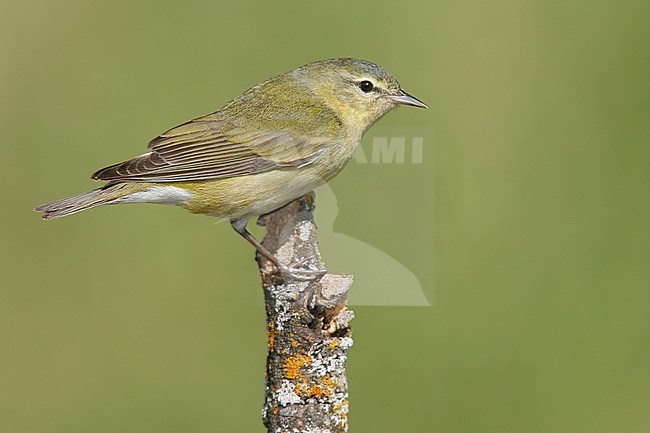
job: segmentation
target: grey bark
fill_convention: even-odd
[[[267,318],[268,354],[266,368],[266,388],[263,421],[269,432],[276,433],[292,432],[337,433],[348,431],[348,391],[346,375],[346,363],[348,351],[353,344],[349,322],[354,317],[353,312],[347,309],[348,290],[353,280],[353,276],[326,274],[306,280],[280,276],[270,262],[258,253],[257,258],[262,278]],[[261,218],[260,222],[268,230],[262,244],[283,263],[296,267],[315,269],[324,269],[317,243],[316,228],[313,219],[314,199],[313,192]]]

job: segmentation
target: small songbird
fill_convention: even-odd
[[[193,119],[161,134],[148,144],[149,152],[124,162],[103,168],[92,175],[93,179],[107,182],[102,187],[82,194],[39,206],[35,210],[43,213],[42,219],[50,220],[102,205],[129,203],[156,203],[178,205],[194,213],[210,215],[229,219],[234,229],[252,244],[281,271],[289,274],[302,271],[283,264],[251,235],[246,228],[249,219],[270,212],[311,191],[337,175],[352,157],[365,131],[387,112],[400,104],[428,108],[424,103],[402,90],[396,78],[381,67],[371,62],[350,58],[339,58],[313,62],[260,83],[234,99],[214,113]]]

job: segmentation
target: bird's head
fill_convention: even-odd
[[[324,103],[335,111],[344,123],[364,131],[391,109],[401,105],[408,105],[423,108],[429,108],[423,102],[403,90],[395,77],[383,68],[371,62],[350,58],[339,58],[319,61],[305,65],[292,72],[296,78]]]

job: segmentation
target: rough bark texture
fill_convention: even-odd
[[[268,431],[274,433],[295,432],[332,433],[347,432],[348,394],[346,375],[347,353],[352,344],[349,322],[353,317],[353,312],[347,309],[348,290],[353,280],[352,276],[325,274],[308,281],[279,275],[272,264],[258,253],[257,259],[261,272],[264,291],[267,317],[268,351],[266,371],[266,390],[263,419]],[[324,269],[317,244],[316,229],[313,219],[314,198],[313,193],[263,217],[260,223],[266,226],[267,232],[263,244],[283,262],[297,268]]]

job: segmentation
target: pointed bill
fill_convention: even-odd
[[[391,101],[396,104],[404,105],[408,105],[421,108],[429,108],[426,104],[415,97],[409,94],[405,90],[400,89],[398,93],[393,95],[388,95],[387,98]]]

